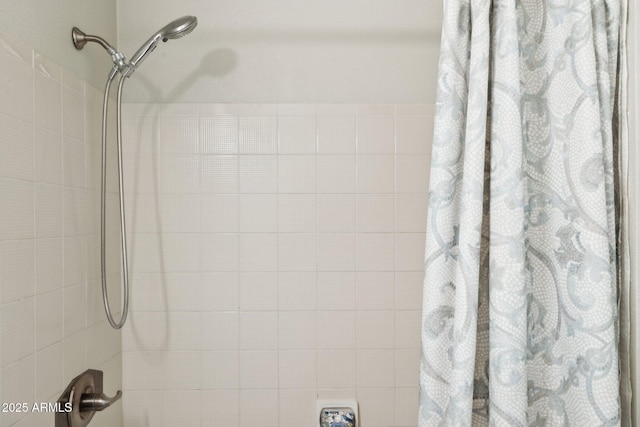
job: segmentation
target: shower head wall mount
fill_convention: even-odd
[[[106,41],[102,37],[91,35],[87,35],[77,27],[73,27],[72,32],[72,39],[75,49],[82,50],[88,42],[95,42],[102,46],[111,55],[113,63],[118,67],[118,71],[123,72],[128,68],[125,56],[114,48]]]

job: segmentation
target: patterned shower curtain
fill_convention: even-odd
[[[616,212],[615,110],[617,87],[621,0],[446,0],[445,5],[430,186],[422,327],[421,385],[419,426],[609,426],[620,425]]]

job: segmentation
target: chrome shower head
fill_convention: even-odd
[[[176,39],[184,36],[192,32],[197,25],[197,18],[194,16],[184,16],[173,21],[164,27],[158,32],[162,34],[163,43],[170,39]]]
[[[179,38],[188,34],[197,26],[197,18],[194,16],[184,16],[173,21],[161,29],[155,34],[134,54],[129,62],[129,72],[126,74],[131,74],[148,55],[151,52],[156,48],[160,40],[165,41]]]

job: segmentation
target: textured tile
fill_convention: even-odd
[[[3,153],[0,157],[0,169],[2,176],[12,178],[30,180],[34,180],[34,133],[32,121],[26,122],[6,115],[0,114],[0,129],[2,129],[3,137],[0,141],[0,149]]]

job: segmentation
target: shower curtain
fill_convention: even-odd
[[[619,426],[625,417],[620,398],[616,196],[616,101],[622,0],[446,0],[445,4],[428,209],[422,332],[423,351],[420,369],[420,426]]]

